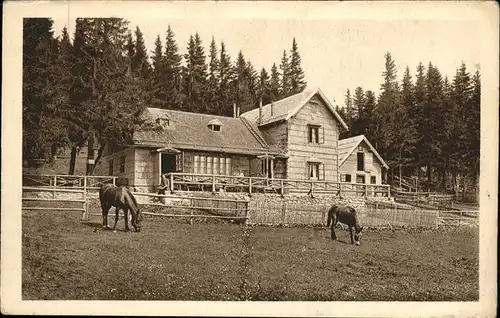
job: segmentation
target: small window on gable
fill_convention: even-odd
[[[363,148],[360,144],[358,147],[358,152],[363,152]]]
[[[167,117],[160,117],[162,118],[158,118],[156,121],[162,128],[166,128],[170,126],[170,119]]]
[[[208,124],[209,129],[215,131],[221,131],[222,129],[222,124],[219,120],[215,119],[213,120],[211,120]]]

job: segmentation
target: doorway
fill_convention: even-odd
[[[176,172],[176,156],[175,154],[161,153],[161,174],[169,173],[172,172]]]

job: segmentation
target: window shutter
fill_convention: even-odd
[[[324,128],[322,125],[320,133],[320,143],[323,144],[324,144]]]
[[[319,171],[320,175],[318,177],[319,180],[325,180],[325,165],[322,163],[320,163],[319,166]]]

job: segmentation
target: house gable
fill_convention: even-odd
[[[370,149],[374,156],[379,162],[382,166],[388,169],[389,167],[376,150],[364,135],[360,135],[353,137],[339,140],[339,147],[338,145],[339,153],[339,167],[341,167],[344,163],[355,150],[362,144],[366,145]]]
[[[320,89],[316,89],[312,90],[306,90],[302,92],[263,106],[261,109],[257,108],[244,113],[241,116],[247,119],[258,123],[259,127],[281,121],[287,121],[298,113],[304,106],[308,104],[313,97],[317,96],[334,116],[344,129],[348,130],[348,126],[346,124],[335,110],[335,108]]]

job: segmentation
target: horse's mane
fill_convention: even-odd
[[[139,211],[139,206],[137,201],[135,197],[129,189],[126,189],[128,196],[132,201],[135,205],[138,211]]]

